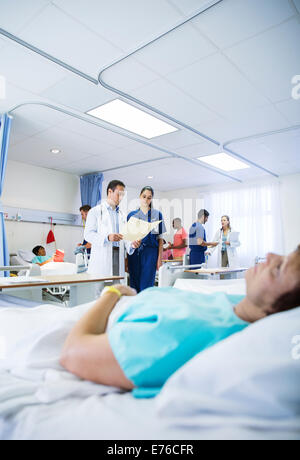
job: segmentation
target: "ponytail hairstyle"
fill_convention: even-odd
[[[223,215],[222,218],[226,218],[228,220],[229,224],[229,229],[231,232],[232,229],[231,228],[230,217],[226,215]],[[222,226],[221,228],[221,232],[223,230]]]
[[[151,192],[152,196],[152,200],[154,198],[154,191],[152,187],[151,186],[147,186],[143,187],[143,188],[140,193],[140,197],[146,190]],[[150,205],[150,209],[152,209],[152,201],[151,201]]]

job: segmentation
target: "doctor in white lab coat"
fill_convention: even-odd
[[[125,253],[132,254],[137,247],[139,247],[140,242],[124,242],[123,237],[120,233],[120,229],[123,223],[126,223],[126,217],[119,209],[119,205],[125,193],[125,185],[120,181],[111,181],[107,189],[107,199],[100,204],[89,211],[86,223],[84,235],[84,239],[92,244],[88,273],[92,275],[115,276],[113,275],[125,276]]]
[[[217,247],[218,248],[218,267],[223,267],[236,268],[239,266],[239,262],[237,253],[237,249],[240,245],[240,241],[230,241],[230,234],[236,231],[231,228],[230,220],[229,216],[223,215],[221,221],[222,227],[216,233],[213,241],[219,243]],[[208,250],[206,254],[210,255],[215,251],[216,247]]]

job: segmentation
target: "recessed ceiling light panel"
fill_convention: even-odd
[[[119,99],[117,99],[87,112],[87,114],[131,132],[139,135],[148,139],[171,133],[178,131],[178,129],[171,125]]]
[[[246,169],[251,167],[247,164],[231,156],[226,153],[222,152],[223,153],[215,154],[216,155],[203,156],[198,158],[199,161],[204,162],[216,168],[220,169],[224,171],[232,171]]]

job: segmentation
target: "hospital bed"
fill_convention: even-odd
[[[179,265],[176,263],[168,263],[161,266],[158,273],[158,286],[163,287],[174,286],[177,279],[192,279],[196,280],[203,279],[211,280],[212,279],[235,279],[242,278],[244,274],[247,269],[242,267],[238,268],[225,268],[221,269],[219,268],[215,268],[207,269],[206,264],[202,264],[199,270],[199,265]]]
[[[30,251],[20,249],[16,254],[10,254],[10,261],[11,265],[20,266],[29,266],[32,274],[40,276],[73,275],[73,274],[85,272],[87,269],[88,260],[86,256],[84,259],[84,265],[81,258],[76,257],[76,264],[65,262],[50,262],[42,266],[35,265],[34,268],[31,262],[34,256],[34,254]],[[65,303],[69,296],[69,288],[65,286],[57,286],[55,287],[49,287],[45,289],[44,294],[45,300],[54,301],[65,304]],[[18,270],[18,276],[26,276],[27,271],[24,267],[24,270]]]
[[[136,399],[129,393],[124,393],[116,389],[83,381],[65,372],[59,365],[59,358],[62,345],[70,329],[93,304],[89,303],[68,310],[53,306],[47,306],[31,308],[4,306],[0,309],[0,336],[6,345],[6,353],[0,353],[0,439],[10,440],[27,439],[74,439],[135,440],[150,439],[154,440],[225,439],[300,439],[300,396],[297,383],[297,394],[291,387],[294,378],[299,383],[299,364],[292,361],[289,348],[291,338],[295,333],[300,317],[300,308],[263,320],[197,356],[200,360],[198,370],[191,369],[191,374],[184,376],[185,385],[176,386],[185,367],[176,372],[164,387],[160,395],[154,399]],[[178,288],[208,293],[222,290],[234,294],[245,292],[244,280],[203,281],[203,280],[180,280],[176,282]],[[202,380],[209,378],[209,391],[229,384],[228,375],[237,380],[239,369],[248,362],[253,375],[249,374],[232,394],[227,392],[219,401],[214,396],[201,391]],[[130,303],[131,298],[122,298],[110,316],[108,329]],[[283,398],[293,403],[294,414],[284,415]],[[255,366],[261,364],[267,368],[262,380],[255,373]],[[195,395],[186,388],[190,377],[200,391]],[[276,393],[282,380],[286,386],[283,396]],[[208,366],[207,372],[200,379],[197,373]],[[255,406],[265,409],[263,415],[254,411]],[[283,355],[283,348],[288,350],[288,356]],[[230,356],[225,357],[229,346]],[[282,374],[279,380],[278,365]],[[290,370],[295,373],[291,379]],[[284,340],[288,341],[288,349]]]

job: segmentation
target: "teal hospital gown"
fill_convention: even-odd
[[[41,264],[51,259],[51,256],[36,256],[33,258],[31,263],[36,264]]]
[[[151,288],[144,291],[137,296],[108,332],[109,341],[113,352],[120,366],[128,379],[132,381],[136,388],[132,391],[135,397],[143,398],[156,396],[168,378],[179,368],[198,353],[235,333],[241,331],[250,324],[238,318],[234,311],[234,306],[242,300],[243,296],[232,296],[222,293],[207,295],[169,288]]]

